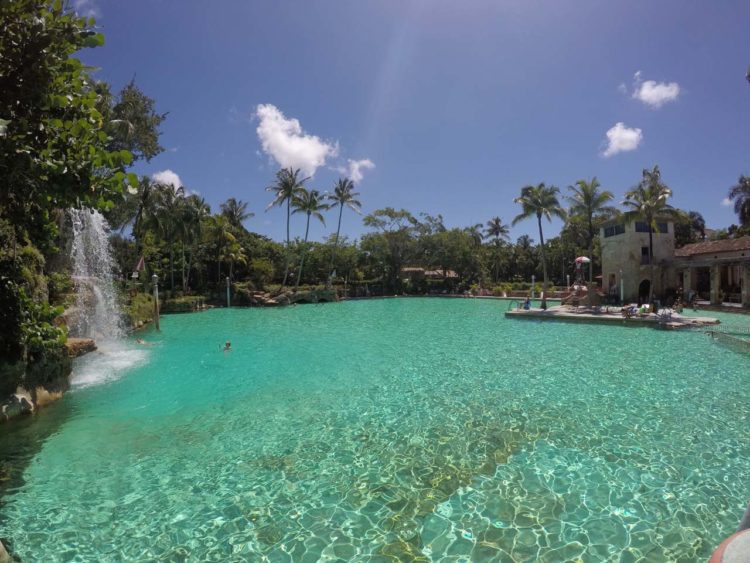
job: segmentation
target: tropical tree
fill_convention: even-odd
[[[674,224],[675,247],[677,248],[699,241],[704,241],[706,237],[705,226],[705,220],[699,212],[693,211],[685,212],[681,210],[680,217],[676,218]]]
[[[617,213],[617,209],[606,204],[614,199],[614,195],[609,191],[601,191],[599,182],[595,176],[589,181],[582,179],[577,181],[574,185],[567,187],[572,194],[566,198],[570,204],[569,215],[573,217],[579,217],[586,226],[586,235],[588,250],[588,256],[591,261],[589,269],[588,305],[592,306],[593,290],[594,239],[596,234],[595,219],[612,216]]]
[[[482,231],[483,225],[482,223],[477,223],[463,229],[465,233],[469,235],[476,246],[481,245],[484,238],[484,235]]]
[[[203,198],[195,194],[192,194],[185,199],[185,203],[182,210],[183,220],[183,268],[187,270],[186,275],[183,270],[183,291],[187,291],[194,257],[196,253],[196,246],[201,242],[203,233],[203,224],[210,214],[210,208]],[[185,242],[189,247],[189,251],[187,265],[185,265],[184,252]]]
[[[484,232],[486,237],[491,237],[493,240],[492,262],[493,280],[495,282],[499,281],[499,277],[501,262],[503,257],[500,252],[503,241],[509,242],[509,226],[503,223],[501,218],[496,216],[486,223],[486,227]]]
[[[509,239],[509,227],[502,222],[501,218],[496,216],[487,222],[485,232],[485,236],[493,238],[496,245],[501,239],[508,241]]]
[[[137,253],[140,256],[142,249],[142,239],[147,222],[147,218],[153,216],[154,212],[153,206],[154,202],[153,193],[158,185],[148,176],[141,177],[133,195],[137,203],[133,219],[133,226],[132,233],[136,243]]]
[[[292,202],[301,195],[304,190],[304,184],[309,178],[300,178],[300,169],[293,169],[291,168],[279,170],[276,175],[276,182],[265,190],[274,193],[274,198],[267,208],[286,205],[287,216],[286,227],[286,248],[285,267],[282,286],[286,286],[289,270],[290,223],[291,211]]]
[[[302,188],[292,202],[294,209],[292,213],[306,213],[306,225],[304,241],[304,246],[306,247],[308,239],[310,219],[313,216],[319,220],[325,226],[325,220],[321,212],[328,209],[328,205],[324,203],[324,196],[317,190],[307,190]],[[305,256],[305,252],[303,248],[299,269],[295,286],[295,291],[298,289],[304,264]]]
[[[512,262],[514,265],[513,271],[508,272],[513,275],[519,280],[527,280],[538,271],[539,257],[533,240],[527,235],[521,235],[512,247]]]
[[[170,287],[173,291],[175,287],[174,278],[174,245],[183,232],[182,213],[185,191],[183,187],[178,187],[171,185],[159,185],[154,195],[155,200],[151,209],[149,219],[150,225],[168,245],[169,253],[170,279]]]
[[[208,236],[212,243],[212,248],[215,244],[215,254],[217,262],[217,285],[221,283],[221,263],[230,252],[230,247],[238,241],[233,233],[233,228],[226,217],[223,215],[218,214],[210,217],[209,222]]]
[[[327,200],[331,202],[328,207],[332,208],[339,207],[339,212],[337,229],[329,268],[329,274],[327,284],[330,285],[334,276],[334,263],[339,242],[339,238],[343,211],[344,207],[348,207],[357,213],[361,213],[361,203],[356,199],[359,193],[354,191],[354,184],[349,178],[343,178],[338,180],[334,188],[334,193],[327,196]]]
[[[224,248],[223,252],[220,256],[220,260],[226,260],[229,264],[229,279],[234,280],[234,264],[241,264],[246,265],[248,261],[245,250],[240,243],[234,240]]]
[[[625,199],[622,203],[628,210],[625,214],[626,218],[633,220],[640,219],[646,223],[649,236],[649,254],[650,276],[648,302],[652,303],[654,280],[653,240],[653,232],[657,227],[656,223],[658,218],[666,216],[673,217],[678,217],[680,212],[666,202],[672,195],[672,190],[661,180],[661,173],[657,165],[652,170],[644,169],[642,173],[642,179],[638,186],[625,193]]]
[[[391,207],[386,207],[375,211],[364,217],[363,224],[367,227],[374,229],[379,232],[365,234],[362,238],[361,247],[364,252],[371,271],[377,266],[385,287],[386,283],[394,291],[400,291],[402,284],[400,275],[401,269],[413,257],[415,248],[414,232],[424,228],[424,224],[419,222],[410,212],[404,209],[397,210]],[[443,232],[442,217],[429,218],[436,221],[437,232]]]
[[[221,212],[228,220],[230,224],[239,231],[245,230],[243,223],[246,220],[253,217],[254,213],[247,211],[248,203],[232,197],[220,205]]]
[[[542,217],[546,217],[550,222],[553,216],[558,217],[564,220],[566,216],[566,212],[560,205],[558,198],[559,188],[541,183],[536,186],[529,185],[522,188],[520,196],[513,200],[522,206],[522,212],[513,219],[512,226],[529,217],[536,216],[538,224],[543,272],[542,308],[546,310],[546,296],[548,281],[548,277],[542,225]]]
[[[695,233],[699,235],[702,241],[704,241],[706,237],[706,224],[704,219],[701,213],[694,211],[688,211],[688,217],[690,221],[691,227]]]
[[[168,114],[158,114],[155,109],[155,100],[144,94],[132,79],[116,96],[112,96],[109,90],[109,85],[103,82],[97,82],[95,86],[100,102],[97,107],[107,123],[106,131],[109,137],[108,146],[110,151],[127,150],[133,155],[133,161],[145,160],[149,162],[156,156],[165,150],[159,143],[160,132],[159,128]]]
[[[750,227],[750,176],[741,175],[737,184],[730,189],[728,196],[730,201],[734,202],[734,211],[737,215],[742,227]]]

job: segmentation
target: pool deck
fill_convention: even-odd
[[[659,316],[654,313],[642,316],[623,317],[619,307],[610,307],[608,311],[604,309],[597,311],[586,307],[554,306],[546,310],[534,309],[527,310],[521,309],[508,310],[504,315],[509,318],[514,318],[576,322],[634,326],[648,326],[671,329],[692,328],[719,324],[719,319],[708,317],[687,317],[674,313],[668,317]]]

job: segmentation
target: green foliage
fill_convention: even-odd
[[[54,349],[65,343],[66,335],[65,330],[54,325],[54,319],[63,313],[63,308],[50,306],[48,302],[40,302],[28,296],[23,288],[19,288],[19,295],[22,309],[21,320],[21,341],[26,348],[28,354],[32,356],[50,348]]]
[[[131,326],[135,326],[139,321],[144,323],[149,322],[153,319],[153,298],[151,294],[145,293],[137,293],[131,297],[126,307],[126,316],[129,318]]]
[[[272,281],[275,271],[273,263],[268,258],[256,258],[250,261],[250,275],[253,282],[258,286],[263,287]]]
[[[513,289],[513,285],[507,282],[495,286],[492,291],[494,296],[508,296]]]
[[[116,99],[109,103],[101,110],[104,115],[107,125],[107,132],[110,138],[107,148],[111,151],[126,151],[132,154],[133,161],[144,160],[148,161],[165,150],[159,143],[160,133],[159,129],[167,114],[158,114],[155,110],[155,101],[143,93],[137,86],[133,80],[120,91]],[[108,101],[108,92],[104,93],[105,84],[99,83],[101,89],[100,94],[103,100]]]
[[[60,301],[70,294],[73,290],[73,282],[70,275],[68,273],[60,272],[53,272],[48,275],[48,283],[49,299],[51,303],[60,304]]]
[[[50,243],[49,216],[53,208],[80,205],[103,208],[110,206],[112,196],[121,192],[125,184],[134,180],[124,170],[133,160],[129,150],[109,150],[108,124],[100,111],[100,96],[85,66],[72,55],[80,49],[103,44],[103,37],[92,30],[93,22],[63,10],[59,2],[51,4],[41,0],[19,0],[0,3],[0,19],[3,23],[3,32],[0,38],[0,117],[4,124],[4,133],[0,138],[0,170],[3,186],[0,196],[0,214],[10,220],[19,239],[28,234],[33,244],[43,249]]]
[[[738,180],[738,183],[731,188],[728,195],[729,200],[733,202],[733,208],[738,217],[741,226],[746,228],[750,227],[750,176],[741,175]]]

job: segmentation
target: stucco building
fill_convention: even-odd
[[[673,266],[683,288],[696,291],[700,298],[709,300],[712,304],[731,303],[740,303],[745,307],[750,307],[750,235],[739,238],[690,244],[676,250]]]
[[[750,308],[750,236],[733,239],[695,243],[675,250],[674,243],[674,222],[668,219],[657,220],[658,229],[653,234],[653,281],[651,277],[652,270],[649,260],[649,239],[647,223],[640,221],[626,221],[622,217],[605,222],[601,229],[602,287],[605,292],[630,302],[641,301],[647,298],[652,283],[654,298],[663,299],[676,295],[682,288],[682,297],[689,300],[694,294],[716,305],[723,303],[738,303]]]
[[[620,297],[627,301],[636,301],[648,298],[650,285],[654,284],[654,295],[659,296],[664,295],[670,289],[675,290],[676,286],[669,275],[669,265],[674,261],[674,223],[667,219],[657,221],[658,228],[653,234],[653,248],[654,280],[651,280],[651,266],[649,254],[649,240],[648,225],[642,221],[627,221],[621,217],[605,222],[601,229],[600,236],[602,271],[602,289],[610,295]]]

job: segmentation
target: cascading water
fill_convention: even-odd
[[[72,316],[69,327],[71,336],[83,336],[95,338],[99,353],[85,356],[75,361],[71,382],[74,387],[84,387],[101,384],[118,379],[134,366],[147,360],[147,351],[135,348],[124,337],[126,333],[120,312],[114,278],[114,263],[109,242],[109,225],[99,212],[88,209],[71,209],[70,214],[72,222],[73,240],[71,250],[71,258],[77,298],[76,314]]]
[[[118,303],[117,293],[114,283],[114,261],[111,254],[109,239],[109,227],[105,219],[99,212],[88,209],[70,209],[73,231],[73,241],[71,251],[73,270],[73,277],[76,287],[78,313],[69,329],[72,335],[108,340],[121,338],[125,333]]]

